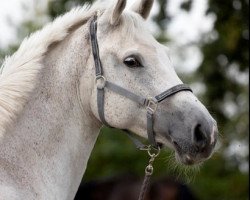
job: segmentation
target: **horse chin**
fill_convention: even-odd
[[[201,164],[204,160],[200,159],[198,160],[194,157],[193,157],[190,155],[186,153],[178,153],[178,151],[175,151],[175,157],[177,161],[178,162],[184,165],[188,166],[192,166]]]

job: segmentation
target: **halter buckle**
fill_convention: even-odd
[[[105,87],[106,83],[106,78],[104,76],[100,75],[96,77],[96,84],[98,89],[103,89]]]
[[[155,99],[151,97],[149,98],[148,99],[146,105],[146,107],[147,111],[153,114],[154,114],[157,109],[158,105],[158,104],[155,100]]]

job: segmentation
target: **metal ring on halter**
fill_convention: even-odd
[[[161,149],[159,145],[157,149],[156,148],[152,148],[150,144],[149,146],[149,149],[146,151],[148,151],[148,155],[152,158],[156,158],[160,153]]]
[[[145,169],[145,174],[149,176],[153,174],[154,167],[153,169],[153,167],[150,163]]]
[[[106,78],[105,77],[100,75],[101,76],[97,76],[96,79],[96,84],[98,89],[103,89],[105,87],[106,83]]]
[[[153,114],[154,114],[157,109],[158,105],[158,104],[155,100],[155,99],[151,97],[147,99],[146,106],[147,111],[148,111]]]

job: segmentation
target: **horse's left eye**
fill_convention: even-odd
[[[129,67],[131,68],[142,67],[141,63],[140,63],[136,57],[132,56],[128,57],[124,59],[124,64]]]

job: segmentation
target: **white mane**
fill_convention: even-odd
[[[2,67],[2,73],[0,69],[0,137],[2,136],[8,127],[22,110],[26,103],[31,93],[34,89],[36,85],[38,75],[41,69],[43,68],[42,61],[50,45],[56,42],[59,42],[65,39],[70,33],[71,28],[85,23],[93,14],[97,10],[103,10],[108,4],[104,5],[103,2],[97,1],[89,10],[89,6],[85,6],[76,8],[64,15],[59,17],[53,22],[47,25],[41,30],[31,35],[23,41],[16,53],[6,59]]]

